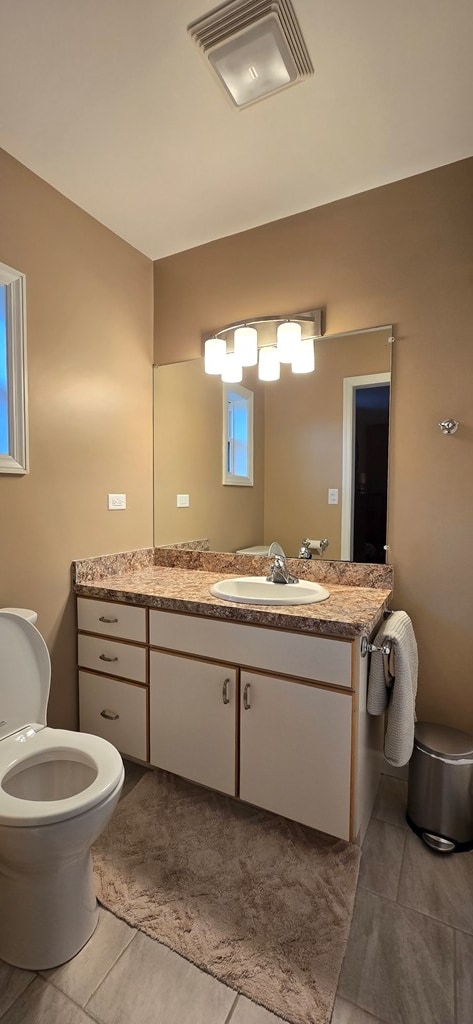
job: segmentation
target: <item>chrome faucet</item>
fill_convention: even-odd
[[[269,574],[266,578],[268,582],[279,584],[299,583],[299,579],[290,573],[287,567],[285,554],[282,548],[277,542],[273,542],[270,546],[268,552],[269,556],[274,558],[273,564],[271,565]]]
[[[301,541],[301,544],[298,556],[301,559],[307,559],[307,560],[312,558],[312,553],[310,549],[310,539],[308,538]]]

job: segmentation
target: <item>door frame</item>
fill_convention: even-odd
[[[385,384],[391,384],[391,372],[386,372],[343,378],[343,422],[342,445],[342,497],[341,520],[341,560],[352,560],[354,493],[355,424],[355,392],[360,389]]]

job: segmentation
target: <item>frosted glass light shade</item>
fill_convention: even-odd
[[[242,366],[237,356],[233,353],[229,353],[225,357],[224,363],[221,375],[222,381],[225,383],[240,383],[242,380]]]
[[[226,356],[226,343],[224,339],[218,338],[210,338],[205,341],[204,350],[204,365],[205,373],[210,374],[221,374]]]
[[[280,376],[280,363],[276,347],[272,346],[262,347],[259,352],[258,375],[259,380],[270,381],[279,380]]]
[[[238,359],[241,365],[247,367],[256,365],[258,360],[257,341],[257,329],[250,327],[244,326],[235,329],[234,334],[234,352]]]
[[[315,367],[315,363],[314,340],[310,338],[306,339],[301,339],[296,348],[292,362],[292,373],[308,373],[314,371]]]
[[[301,342],[301,326],[298,322],[292,321],[288,321],[280,324],[277,329],[277,350],[280,363],[291,363],[294,355],[296,346]]]

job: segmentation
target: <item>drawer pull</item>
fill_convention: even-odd
[[[230,703],[230,699],[228,691],[230,680],[228,677],[223,683],[222,696],[223,704],[226,705]]]
[[[250,683],[246,683],[244,687],[243,695],[243,699],[244,709],[247,710],[251,709],[250,698],[249,699],[250,691]]]
[[[120,715],[112,710],[104,708],[100,713],[101,717],[102,717],[109,720],[118,720],[120,716],[118,716]]]
[[[99,616],[99,620],[100,622],[110,624],[118,623],[118,618],[114,617]]]
[[[107,662],[118,662],[118,656],[116,656],[110,657],[104,654],[100,654],[102,655],[99,655],[99,659],[104,661]]]

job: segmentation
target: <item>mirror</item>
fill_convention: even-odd
[[[291,558],[298,555],[302,539],[329,539],[324,558],[371,562],[385,562],[388,462],[388,442],[392,328],[388,326],[334,336],[325,335],[316,342],[316,372],[296,376],[287,365],[281,367],[281,380],[270,383],[259,382],[255,368],[244,369],[244,386],[253,393],[253,486],[222,485],[222,383],[219,377],[204,374],[203,358],[154,368],[154,464],[155,546],[208,539],[210,550],[232,552],[251,547],[266,547],[276,539]]]

